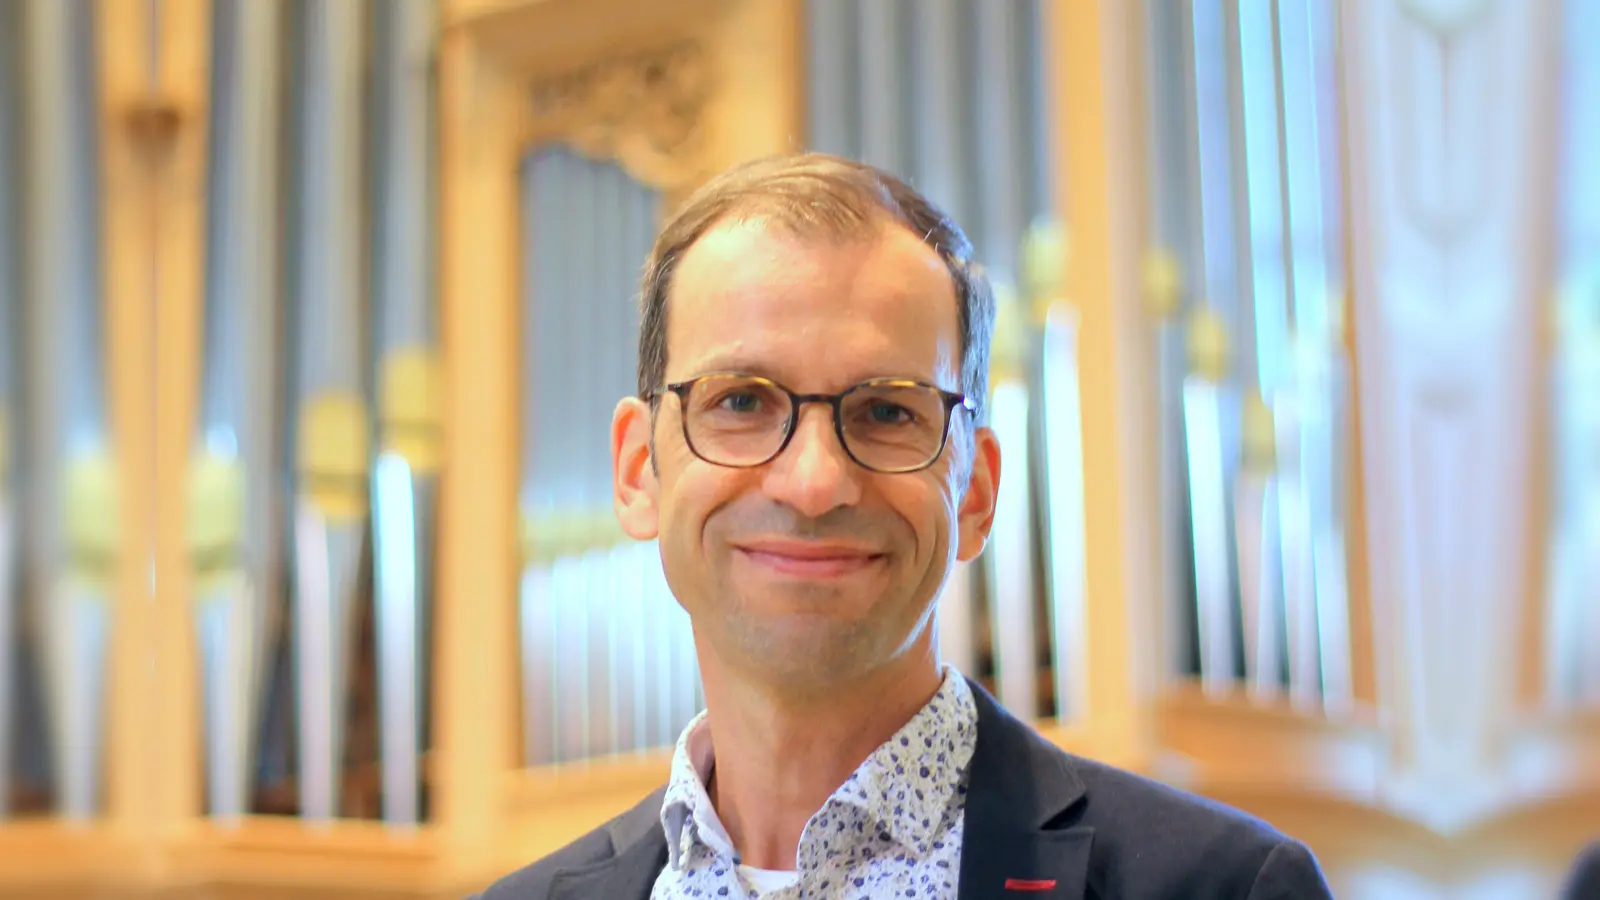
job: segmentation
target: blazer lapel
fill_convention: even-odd
[[[596,898],[614,898],[618,900],[648,900],[655,881],[667,861],[667,850],[664,838],[658,834],[654,838],[646,837],[636,841],[621,853],[598,863],[557,873],[551,884],[549,900],[592,900]]]
[[[977,742],[970,768],[958,889],[959,900],[1082,900],[1085,893],[1094,831],[1091,827],[1075,825],[1085,798],[1082,782],[1071,769],[1068,757],[1027,725],[1010,716],[979,684],[971,683],[978,712]]]
[[[616,851],[612,856],[589,865],[560,871],[553,877],[548,894],[549,900],[592,900],[597,897],[612,900],[648,900],[655,881],[668,859],[666,842],[659,818],[665,787],[658,789],[609,826],[609,838]]]

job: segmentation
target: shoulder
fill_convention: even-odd
[[[479,894],[473,895],[473,900],[542,900],[549,895],[551,884],[555,875],[563,870],[580,867],[604,860],[615,852],[607,830],[608,824],[592,831],[553,853],[499,879]]]
[[[664,788],[651,794],[634,807],[550,854],[497,880],[479,894],[472,895],[471,900],[541,900],[549,896],[553,880],[558,874],[608,860],[617,854],[619,848],[639,839],[644,831],[654,826],[660,809]]]
[[[1063,753],[1069,764],[1081,780],[1089,802],[1089,811],[1098,827],[1116,830],[1127,828],[1145,832],[1180,832],[1175,836],[1195,841],[1210,836],[1230,837],[1250,844],[1283,837],[1264,821],[1231,807],[1151,778],[1085,758]]]
[[[1143,776],[1070,755],[1069,763],[1083,782],[1086,800],[1079,823],[1095,828],[1091,867],[1106,881],[1125,887],[1111,894],[1166,896],[1168,884],[1178,897],[1225,896],[1267,900],[1275,897],[1330,897],[1317,861],[1307,848],[1260,819],[1226,805]]]
[[[1293,897],[1322,898],[1331,896],[1311,852],[1263,821],[1225,805],[1133,773],[1069,754],[1006,711],[976,682],[971,683],[979,715],[977,742],[969,777],[967,821],[995,830],[1079,831],[1088,833],[1088,885],[1092,896],[1152,898],[1246,898],[1258,900]]]
[[[1562,894],[1563,900],[1600,900],[1600,841],[1596,841],[1583,851],[1574,865]]]

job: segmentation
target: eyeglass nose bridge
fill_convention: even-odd
[[[790,405],[789,415],[781,443],[768,462],[775,460],[785,452],[797,431],[801,414],[806,404],[823,404],[831,409],[833,430],[840,450],[850,459],[859,464],[850,448],[844,431],[842,406],[844,398],[851,392],[847,391],[834,394],[800,394],[789,391]]]

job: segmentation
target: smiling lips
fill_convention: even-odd
[[[883,558],[883,554],[862,546],[835,542],[792,540],[763,540],[736,545],[736,550],[753,563],[776,574],[790,578],[824,579],[840,578],[855,574],[874,566]]]

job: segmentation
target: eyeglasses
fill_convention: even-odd
[[[803,404],[824,403],[832,407],[835,430],[849,458],[866,469],[888,475],[924,470],[936,461],[946,446],[952,412],[957,406],[972,411],[976,405],[964,395],[913,380],[888,378],[865,381],[837,394],[798,394],[766,378],[734,373],[717,373],[671,384],[651,394],[653,400],[671,392],[679,398],[684,437],[692,452],[706,462],[726,467],[743,468],[763,465],[781,454],[794,435]]]

